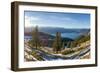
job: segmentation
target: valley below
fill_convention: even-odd
[[[32,33],[26,32],[25,33],[26,38],[25,36],[24,40],[24,60],[27,61],[47,61],[62,60],[68,60],[72,59],[70,60],[79,59],[90,59],[90,36],[89,32],[87,33],[88,30],[84,32],[84,34],[82,33],[81,32],[85,31],[82,29],[83,30],[77,30],[79,31],[75,32],[75,37],[73,33],[72,35],[72,30],[70,31],[68,31],[70,35],[66,34],[62,35],[62,34],[61,32],[61,37],[59,34],[59,33],[55,35],[54,34],[52,35],[49,33],[42,32],[38,32],[38,35],[38,36],[36,36],[37,34],[35,33],[36,34],[32,36]],[[35,46],[31,44],[34,42],[35,42]],[[35,39],[33,42],[32,40],[35,35],[35,37],[34,39]],[[59,36],[60,37],[60,41],[59,38]],[[36,39],[37,39],[39,40],[37,41]],[[82,34],[78,34],[80,33],[81,33]],[[40,38],[38,38],[36,37],[39,37]],[[61,43],[58,43],[59,42]],[[59,46],[60,45],[62,46]]]

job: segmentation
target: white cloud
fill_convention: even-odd
[[[31,27],[32,25],[30,21],[31,21],[29,17],[27,16],[25,16],[25,27]]]
[[[75,20],[69,17],[64,17],[66,18],[62,18],[62,20],[72,21]]]
[[[39,19],[41,18],[29,16],[25,16],[25,27],[32,27],[34,24],[31,22],[37,21],[41,20]]]
[[[37,17],[32,17],[31,15],[30,20],[33,21],[37,21],[41,19]]]
[[[61,20],[66,21],[74,21],[76,20],[70,17],[62,17],[54,16],[50,16],[51,19]]]

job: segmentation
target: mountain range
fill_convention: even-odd
[[[51,34],[55,34],[56,32],[65,33],[74,33],[72,32],[77,33],[87,33],[91,30],[88,28],[81,28],[83,29],[75,28],[71,29],[73,28],[66,28],[54,27],[38,27],[38,29],[39,31]],[[35,27],[31,28],[33,27],[27,27],[26,29],[25,27],[25,32],[31,32],[34,28]]]

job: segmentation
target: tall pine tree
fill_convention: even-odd
[[[32,43],[33,47],[37,48],[36,49],[41,46],[40,43],[39,34],[38,30],[38,26],[36,26],[32,32]]]
[[[56,38],[54,39],[53,46],[53,50],[55,53],[59,53],[57,52],[61,51],[62,46],[61,43],[61,36],[60,32],[57,32],[56,34]]]

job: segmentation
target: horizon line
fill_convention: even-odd
[[[52,28],[59,28],[70,29],[91,29],[89,28],[72,28],[68,27],[70,28],[60,27],[55,27],[49,26],[51,27],[47,26],[38,26],[38,28],[47,28],[45,27],[49,28],[47,27]],[[34,26],[30,27],[24,27],[26,28],[30,28],[35,27],[37,26]]]

